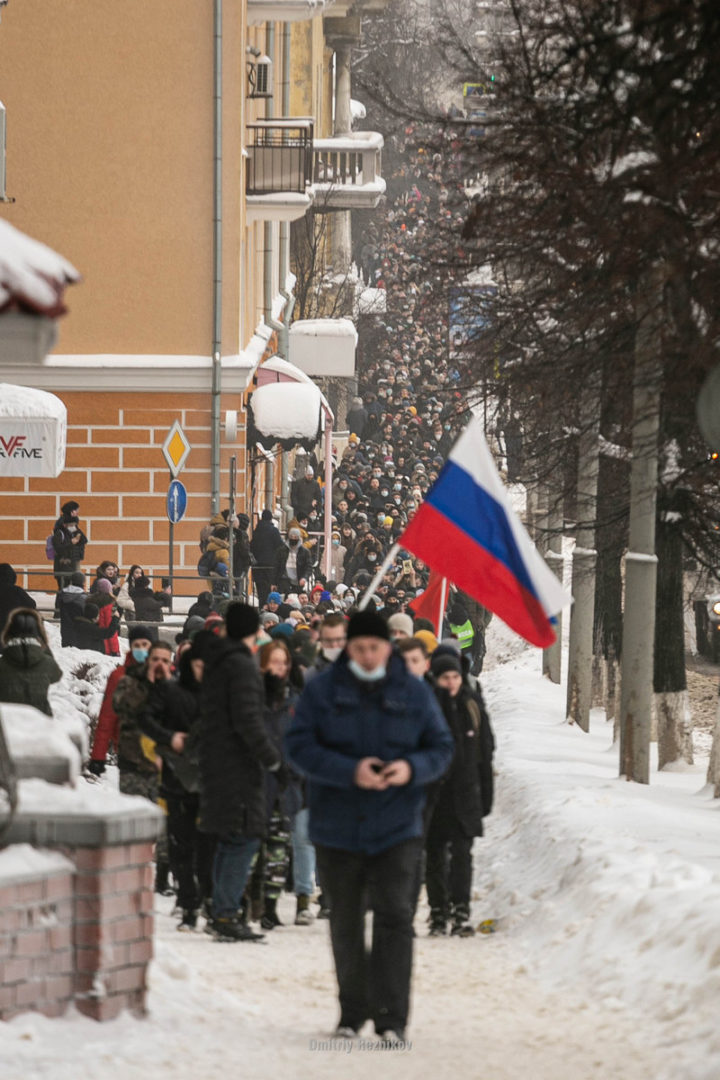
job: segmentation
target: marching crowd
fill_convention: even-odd
[[[201,532],[199,573],[209,581],[252,572],[254,603],[231,600],[211,586],[198,595],[173,646],[158,639],[157,626],[170,599],[166,581],[157,592],[139,565],[122,577],[113,561],[102,561],[89,585],[81,569],[87,543],[75,500],[65,503],[47,544],[58,586],[56,610],[63,645],[98,650],[121,661],[109,677],[94,731],[88,774],[101,776],[110,760],[118,765],[120,790],[163,803],[168,828],[157,848],[156,890],[176,893],[179,931],[203,928],[220,942],[258,942],[281,924],[277,901],[286,889],[296,895],[295,925],[328,917],[339,991],[338,1037],[353,1038],[369,1019],[383,1040],[404,1040],[408,1015],[415,914],[423,882],[428,893],[430,934],[471,937],[472,844],[492,806],[494,741],[477,676],[481,670],[488,613],[463,594],[453,594],[440,632],[408,606],[428,584],[428,568],[401,547],[363,611],[363,593],[435,479],[468,413],[460,389],[463,364],[448,353],[448,325],[424,306],[424,288],[414,248],[430,215],[448,213],[436,184],[423,189],[421,172],[411,174],[395,178],[399,194],[381,229],[369,233],[359,257],[366,283],[386,291],[385,315],[373,318],[371,355],[360,363],[358,391],[347,415],[349,439],[335,467],[332,491],[323,490],[313,454],[302,455],[290,493],[293,514],[283,538],[271,509],[264,510],[251,531],[249,516],[222,511]],[[61,677],[33,599],[17,586],[13,567],[0,565],[0,701],[26,701],[49,713],[48,688]],[[329,575],[318,543],[326,500],[331,500],[333,524]],[[364,915],[373,911],[372,946],[365,949]],[[120,630],[127,622],[127,652]]]

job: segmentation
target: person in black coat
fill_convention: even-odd
[[[61,643],[63,647],[78,647],[75,620],[84,614],[84,606],[88,596],[85,590],[85,575],[80,571],[75,571],[71,576],[69,584],[60,591],[57,601],[60,617]]]
[[[474,932],[470,919],[473,838],[483,834],[483,817],[491,812],[493,797],[493,766],[494,739],[480,691],[473,692],[463,677],[461,656],[445,654],[433,659],[431,666],[439,702],[455,742],[455,751],[450,769],[440,786],[430,821],[426,842],[426,886],[431,912],[431,936],[446,934],[448,919],[452,920],[451,934],[470,937]]]
[[[78,525],[79,515],[79,505],[76,501],[72,500],[65,503],[61,508],[61,515],[56,521],[53,528],[53,548],[55,553],[54,557],[53,570],[58,587],[58,592],[69,583],[71,574],[80,568],[80,564],[84,557],[87,538]]]
[[[17,580],[17,575],[10,563],[0,563],[0,631],[4,626],[10,612],[18,608],[35,609],[37,605],[30,595],[22,588],[16,584]]]
[[[313,466],[307,465],[304,477],[293,481],[291,485],[291,502],[296,519],[308,515],[314,507],[320,509],[322,502],[322,491],[318,482],[315,478]]]
[[[99,626],[100,609],[97,602],[87,599],[83,608],[73,619],[73,635],[75,647],[88,650],[97,651],[104,654],[105,650],[105,641],[117,633],[119,629],[119,617],[113,614],[107,627]]]
[[[238,602],[229,605],[226,614],[226,638],[220,639],[207,652],[202,686],[201,705],[203,716],[200,745],[200,829],[218,836],[213,871],[213,917],[210,927],[216,939],[224,941],[255,940],[259,938],[237,917],[253,860],[266,831],[265,770],[278,771],[281,782],[285,775],[282,759],[266,729],[264,715],[264,688],[260,673],[251,653],[260,624],[257,608]]]
[[[278,549],[283,546],[283,539],[273,520],[271,511],[266,509],[262,512],[261,517],[254,530],[250,545],[250,549],[256,564],[253,569],[253,578],[259,606],[264,604],[271,589],[275,556]]]
[[[170,607],[170,595],[166,592],[154,592],[151,587],[150,579],[144,575],[138,578],[132,591],[132,598],[135,609],[134,620],[144,623],[156,623],[164,621],[162,607]]]
[[[138,722],[139,729],[155,742],[157,752],[163,761],[159,792],[165,801],[167,809],[167,838],[170,869],[177,883],[177,902],[182,911],[182,918],[177,930],[190,931],[195,928],[200,904],[209,901],[212,890],[212,861],[214,854],[214,837],[198,831],[197,822],[199,814],[199,771],[196,758],[196,749],[199,744],[201,719],[200,699],[203,668],[199,641],[197,650],[186,648],[179,660],[177,677],[164,678],[164,669],[160,669],[160,677],[147,676],[150,682],[146,703]]]

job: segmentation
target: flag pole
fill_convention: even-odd
[[[441,587],[439,613],[437,624],[437,637],[439,641],[441,637],[442,626],[446,602],[448,579],[444,576],[442,579]]]
[[[394,559],[400,547],[399,543],[397,542],[392,545],[379,568],[368,589],[361,599],[358,606],[360,610],[364,610],[370,600],[376,592],[388,568]]]

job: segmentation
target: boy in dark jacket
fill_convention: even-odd
[[[461,656],[445,654],[432,659],[431,670],[436,682],[438,699],[455,742],[455,751],[451,767],[440,788],[430,822],[426,842],[426,887],[431,910],[431,936],[446,934],[448,921],[452,921],[451,934],[470,937],[474,932],[470,919],[473,838],[483,833],[482,818],[491,812],[493,797],[493,767],[494,739],[480,691],[473,693],[463,678]]]

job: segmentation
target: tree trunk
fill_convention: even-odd
[[[657,582],[657,597],[655,617],[654,686],[657,721],[658,768],[678,760],[692,763],[692,725],[689,710],[685,664],[682,555],[683,547],[679,519],[672,513],[675,501],[672,495],[661,504],[656,526]]]
[[[596,550],[595,545],[595,529],[599,456],[600,400],[600,372],[589,372],[584,386],[581,391],[579,413],[577,504],[576,544],[572,558],[572,582],[573,606],[571,610],[566,715],[569,722],[576,722],[585,732],[589,731],[593,645]]]
[[[646,272],[640,282],[636,299],[637,320],[633,393],[633,419],[629,547],[625,560],[625,579],[626,583],[623,634],[620,758],[620,775],[640,783],[649,783],[649,753],[652,701],[653,652],[656,582],[655,529],[657,478],[657,446],[659,430],[664,283],[664,267],[657,265]]]

